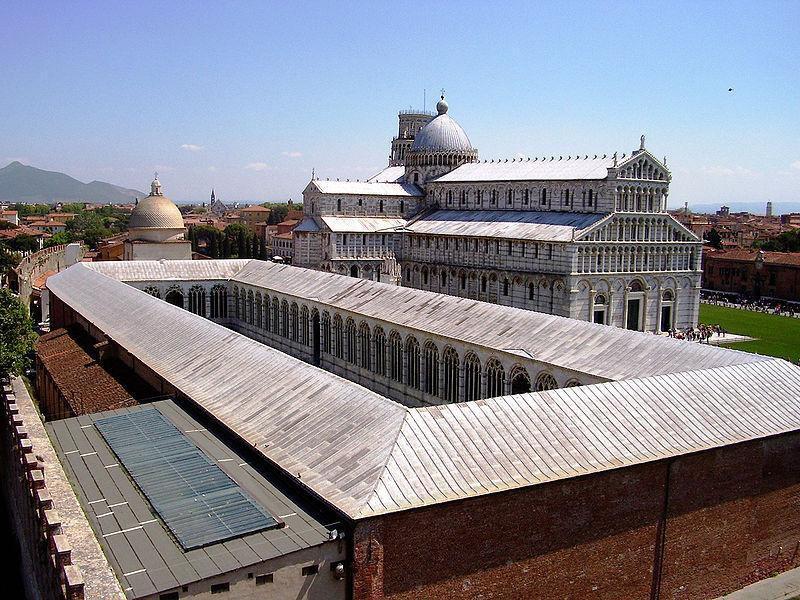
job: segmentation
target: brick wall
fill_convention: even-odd
[[[800,564],[797,547],[800,536],[800,433],[776,437],[681,458],[525,489],[390,515],[357,525],[354,534],[354,599],[420,600],[434,598],[504,599],[521,598],[698,599],[713,598]]]

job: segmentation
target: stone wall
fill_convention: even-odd
[[[2,391],[2,484],[21,548],[23,575],[29,597],[44,600],[122,599],[124,595],[101,550],[59,463],[34,404],[21,380],[17,379],[12,382],[2,382]]]
[[[43,249],[24,258],[14,270],[19,297],[26,308],[30,308],[30,301],[36,280],[47,273],[60,271],[78,262],[83,258],[86,248],[80,241],[72,244],[64,244]],[[43,311],[42,318],[46,320],[47,316]]]

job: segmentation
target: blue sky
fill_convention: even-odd
[[[299,200],[314,167],[321,177],[366,178],[385,165],[399,109],[421,106],[426,88],[429,110],[439,89],[446,88],[451,115],[463,126],[482,158],[627,152],[637,147],[641,132],[656,156],[666,155],[673,174],[670,204],[751,201],[799,201],[800,192],[800,1],[779,2],[445,2],[279,2],[134,2],[19,2],[5,4],[0,21],[0,70],[5,86],[0,98],[0,162],[18,160],[42,168],[63,171],[84,181],[99,179],[145,191],[156,168],[168,195],[178,201],[205,199],[213,185],[224,201]]]

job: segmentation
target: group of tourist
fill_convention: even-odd
[[[701,324],[696,328],[691,327],[683,329],[672,329],[668,331],[669,337],[691,341],[710,343],[711,338],[715,336],[724,338],[727,334],[727,330],[719,324],[709,325]]]
[[[701,292],[701,301],[710,304],[759,312],[800,318],[800,304],[796,303],[771,299],[756,299],[738,295],[709,292]]]

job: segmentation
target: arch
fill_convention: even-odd
[[[248,290],[246,296],[246,302],[244,314],[244,319],[246,323],[252,325],[254,320],[254,294],[252,290]],[[243,291],[243,297],[244,295],[244,289]]]
[[[202,317],[206,317],[206,292],[202,285],[195,285],[190,288],[188,297],[189,303],[189,311]]]
[[[391,379],[398,382],[402,382],[403,376],[403,345],[401,335],[395,330],[391,330],[389,337],[389,370],[388,374]]]
[[[543,391],[555,389],[558,387],[557,381],[553,375],[547,372],[540,372],[537,376],[535,384],[535,391]]]
[[[532,388],[530,377],[526,369],[520,365],[515,365],[511,372],[510,376],[511,394],[521,394],[530,392]]]
[[[146,293],[156,298],[161,298],[160,292],[157,287],[153,286],[147,286],[142,290]]]
[[[215,284],[211,290],[211,318],[227,318],[228,307],[227,304],[227,287],[223,284]]]
[[[469,352],[465,357],[464,362],[464,391],[463,398],[466,402],[477,400],[481,398],[481,381],[482,375],[480,358],[473,352]]]
[[[332,353],[331,338],[331,323],[329,311],[323,311],[321,318],[321,350],[328,353]]]
[[[287,300],[283,300],[281,303],[281,335],[286,338],[290,337],[289,336],[289,305]]]
[[[358,366],[365,369],[369,370],[371,363],[371,337],[369,325],[364,321],[362,321],[359,327],[358,344]]]
[[[359,270],[357,265],[352,265],[350,268],[350,276],[356,278],[360,277],[359,276]]]
[[[582,383],[578,380],[573,378],[573,379],[568,380],[565,385],[566,388],[574,387],[578,387],[582,385]]]
[[[233,291],[234,315],[234,319],[241,319],[241,312],[240,297],[239,288],[235,285]]]
[[[184,299],[183,292],[178,288],[172,288],[168,290],[165,296],[165,301],[173,305],[178,307],[183,308],[184,304]]]
[[[257,292],[255,295],[254,312],[254,325],[259,328],[263,328],[263,298],[261,292]]]
[[[338,313],[334,315],[333,322],[333,351],[335,356],[340,359],[344,359],[344,347],[343,324],[341,316]]]
[[[505,395],[505,370],[497,358],[492,358],[487,362],[486,369],[486,397],[489,398]]]
[[[345,359],[352,364],[356,364],[357,334],[355,322],[352,318],[348,318],[345,323],[345,337],[346,341],[345,354]]]
[[[414,336],[408,335],[405,346],[406,350],[407,367],[406,372],[406,384],[414,389],[421,390],[420,379],[420,363],[421,355],[419,343]]]
[[[299,342],[308,347],[311,343],[309,333],[310,328],[309,311],[307,305],[301,305],[300,314]]]
[[[459,357],[457,352],[453,347],[449,346],[445,349],[442,358],[444,370],[443,376],[442,399],[448,402],[457,402],[459,399],[459,381],[460,377],[459,364]]]
[[[385,375],[386,371],[386,354],[387,344],[385,332],[382,327],[376,326],[373,331],[373,338],[375,351],[373,364],[374,372],[380,375]]]
[[[273,296],[272,301],[272,327],[271,331],[276,334],[280,334],[280,302],[277,296]]]
[[[425,392],[430,395],[435,396],[439,396],[439,352],[437,347],[432,340],[428,340],[425,345],[424,349],[425,385]]]
[[[295,342],[299,342],[299,310],[297,302],[292,302],[290,310],[290,326],[289,331],[290,339]]]

